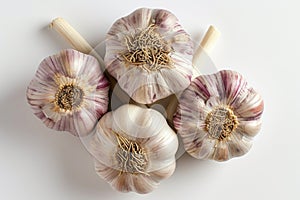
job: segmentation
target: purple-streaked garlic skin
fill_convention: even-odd
[[[113,24],[107,35],[106,46],[106,52],[104,60],[108,71],[113,77],[117,79],[119,84],[123,90],[127,92],[132,99],[139,103],[145,104],[149,104],[166,97],[174,93],[180,92],[189,86],[192,75],[192,69],[193,43],[190,37],[183,29],[175,15],[166,10],[141,8],[135,11],[129,15],[118,20]],[[145,64],[138,65],[127,62],[122,55],[128,50],[128,46],[126,44],[126,37],[130,37],[139,34],[147,29],[151,24],[155,27],[154,32],[159,34],[163,40],[171,50],[168,55],[172,62],[171,63],[156,70],[145,70]]]
[[[211,75],[206,75],[200,76],[194,79],[191,84],[182,94],[179,100],[177,111],[174,116],[174,125],[177,131],[183,139],[184,147],[189,154],[198,159],[212,159],[218,161],[225,161],[235,157],[241,156],[247,153],[251,147],[253,138],[259,131],[261,127],[261,119],[264,107],[263,101],[261,97],[253,88],[249,86],[244,78],[239,73],[228,70],[224,70]],[[220,137],[216,139],[207,128],[207,123],[208,115],[215,109],[220,107],[230,109],[233,113],[237,120],[236,128],[232,128],[230,134],[224,138]]]
[[[142,194],[148,193],[157,188],[161,180],[165,179],[171,176],[175,170],[176,164],[176,160],[175,155],[178,148],[178,138],[174,131],[170,128],[162,115],[155,110],[142,108],[131,104],[127,104],[120,107],[116,110],[105,114],[99,121],[96,128],[96,132],[91,143],[91,153],[94,157],[95,161],[95,169],[98,175],[109,183],[115,190],[122,192],[134,192]],[[140,171],[130,170],[124,169],[117,156],[120,149],[118,135],[120,135],[137,145],[141,149],[140,154],[134,154],[134,151],[126,150],[132,156],[124,158],[129,166],[136,166],[130,163],[136,164],[132,158],[136,157],[141,159],[139,163],[146,163],[140,166]],[[126,169],[133,169],[129,167]],[[142,154],[143,156],[138,156]]]
[[[40,64],[34,77],[27,88],[27,99],[35,115],[42,120],[45,125],[50,128],[59,131],[67,131],[76,136],[84,136],[90,133],[96,124],[99,118],[107,111],[108,103],[108,97],[109,83],[101,70],[98,61],[93,57],[68,48],[55,55],[45,58]],[[72,100],[64,104],[63,100],[66,100],[66,92]],[[68,88],[62,91],[61,89],[65,86],[72,90],[67,91]],[[79,102],[75,106],[74,101]],[[73,90],[77,87],[77,91]]]

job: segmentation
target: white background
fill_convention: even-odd
[[[242,200],[263,199],[300,199],[300,158],[299,153],[300,141],[299,121],[300,102],[299,63],[300,7],[298,1],[261,0],[243,1],[217,1],[213,0],[201,1],[184,0],[178,1],[160,1],[133,0],[123,1],[78,0],[27,1],[1,0],[0,13],[0,125],[0,199],[47,200],[140,199],[203,199],[207,200],[221,199]],[[70,135],[53,131],[45,127],[32,113],[25,99],[26,87],[33,76],[39,63],[44,58],[70,46],[60,36],[46,27],[53,18],[60,16],[65,18],[93,45],[100,43],[113,22],[117,19],[128,14],[139,7],[165,8],[173,12],[196,42],[199,42],[209,24],[213,24],[221,31],[222,35],[210,57],[219,69],[225,68],[239,71],[261,93],[265,101],[264,124],[249,153],[243,157],[223,163],[196,160],[186,155],[178,160],[177,169],[172,177],[162,182],[159,188],[150,194],[141,196],[133,193],[125,194],[116,192],[95,174],[91,158],[78,139]]]

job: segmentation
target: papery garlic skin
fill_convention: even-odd
[[[96,133],[91,143],[91,152],[95,159],[95,167],[97,174],[111,184],[112,187],[121,192],[128,192],[132,191],[143,194],[148,193],[158,186],[160,181],[167,178],[172,175],[175,169],[176,163],[175,155],[178,148],[178,140],[176,135],[173,130],[169,127],[164,118],[160,113],[154,110],[142,108],[134,105],[128,104],[120,107],[116,110],[105,114],[97,124]],[[137,145],[133,148],[127,148],[129,157],[123,158],[127,162],[122,164],[119,158],[120,146],[119,136],[126,140],[130,141],[131,145]],[[124,169],[124,164],[128,167]]]
[[[219,161],[225,161],[231,158],[241,156],[248,152],[251,147],[253,138],[259,131],[261,126],[261,117],[263,112],[264,104],[262,98],[253,88],[249,86],[244,78],[239,73],[228,70],[224,70],[214,74],[200,76],[194,79],[191,84],[182,94],[180,98],[176,114],[174,116],[174,124],[177,131],[183,139],[184,147],[189,154],[198,159],[211,159]]]
[[[108,103],[108,96],[109,84],[100,68],[98,61],[93,57],[68,48],[55,55],[45,58],[40,64],[35,76],[30,83],[27,89],[27,99],[36,116],[43,121],[46,126],[55,130],[62,131],[67,131],[76,136],[84,136],[91,132],[100,117],[107,111]]]
[[[152,9],[142,8],[135,11],[129,15],[118,20],[113,24],[107,35],[106,44],[106,52],[104,60],[108,71],[113,77],[117,79],[119,84],[123,90],[127,92],[130,97],[138,103],[149,104],[185,89],[190,84],[193,68],[191,63],[193,54],[193,43],[189,35],[185,32],[175,16],[168,11],[160,9]]]

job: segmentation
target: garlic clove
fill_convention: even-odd
[[[105,163],[105,166],[108,166],[112,168],[116,168],[117,167],[113,167],[118,165],[115,158],[110,155],[112,155],[116,154],[117,150],[116,145],[118,142],[116,136],[112,132],[112,128],[111,128],[113,123],[112,116],[112,112],[107,112],[99,121],[96,127],[96,131],[95,135],[91,141],[89,146],[87,146],[94,158],[102,163]]]
[[[240,106],[235,109],[238,117],[243,120],[246,121],[251,121],[255,120],[260,119],[263,111],[264,103],[260,95],[256,93],[253,89],[249,89],[251,90],[248,90],[248,94]]]
[[[158,187],[158,181],[153,180],[151,176],[146,175],[142,174],[138,174],[140,175],[132,176],[131,175],[132,181],[132,190],[140,194],[145,194],[153,191],[154,188]]]
[[[217,161],[226,161],[230,159],[230,154],[227,143],[224,141],[220,141],[219,143],[218,141],[215,147],[214,154],[212,156],[213,159]]]
[[[117,177],[118,177],[120,173],[119,172],[119,171],[107,166],[102,164],[102,163],[97,161],[96,159],[95,161],[95,169],[97,173],[102,175],[103,179],[109,182],[112,182],[116,176]]]
[[[96,160],[95,161],[95,168],[97,173],[106,181],[111,183],[112,187],[116,189],[117,191],[126,192],[134,191],[140,194],[145,194],[151,192],[156,188],[158,187],[160,181],[169,177],[174,173],[176,164],[174,163],[168,166],[157,171],[150,172],[149,175],[141,174],[137,174],[133,175],[126,173],[121,173],[117,170],[106,166],[100,162]]]
[[[152,109],[145,109],[143,113],[142,111],[140,107],[129,104],[127,106],[123,106],[119,107],[115,112],[114,110],[112,126],[118,132],[124,132],[130,137],[148,138],[154,136],[167,128],[165,120],[162,115],[158,112]],[[119,117],[121,116],[127,116],[125,117]]]
[[[158,186],[157,182],[148,177],[149,176],[143,175],[136,175],[138,176],[134,176],[130,177],[133,179],[133,191],[134,191],[140,194],[146,194],[153,191],[153,187],[154,188]]]
[[[244,135],[249,137],[253,137],[260,131],[262,123],[262,120],[260,119],[253,120],[248,121],[244,121],[240,119],[239,121],[239,125],[237,129],[237,131]]]
[[[162,168],[159,170],[151,172],[149,174],[155,181],[159,181],[170,177],[174,172],[176,168],[176,162],[174,162],[169,165],[163,168]]]
[[[224,101],[223,101],[226,105],[230,105],[231,106],[235,109],[241,105],[245,105],[243,101],[247,96],[249,93],[248,89],[249,89],[248,85],[245,79],[242,75],[236,72],[232,71],[231,70],[229,74],[227,70],[222,70],[215,76],[221,81],[217,84],[220,84],[220,88],[222,85],[223,89],[219,91],[225,94],[223,95]]]
[[[261,118],[264,106],[262,98],[253,88],[249,86],[243,76],[236,72],[228,70],[224,70],[217,73],[209,75],[198,76],[183,93],[179,100],[179,104],[173,120],[175,128],[182,138],[186,151],[194,157],[200,159],[211,159],[219,161],[225,161],[231,158],[240,156],[246,154],[250,149],[253,137],[259,132],[261,125]]]
[[[216,141],[210,138],[204,138],[201,144],[201,148],[194,148],[196,149],[195,154],[194,158],[195,157],[201,159],[207,159],[211,158],[212,155],[214,151],[213,151],[215,147]]]
[[[178,147],[178,139],[174,132],[170,127],[167,127],[163,129],[157,135],[157,136],[146,140],[142,140],[140,144],[148,147],[148,157],[151,162],[150,162],[148,167],[148,171],[152,172],[153,171],[157,171],[166,167],[167,166],[171,165],[175,162],[174,157],[177,151]]]
[[[107,34],[106,47],[106,52],[104,60],[108,72],[117,79],[119,84],[123,90],[127,92],[129,96],[138,103],[147,104],[151,103],[175,93],[179,92],[188,87],[191,79],[193,67],[191,62],[193,53],[193,44],[189,35],[183,29],[174,15],[168,11],[160,9],[152,9],[142,8],[135,11],[129,15],[120,19],[115,22]]]
[[[133,185],[132,180],[132,176],[128,175],[130,174],[124,173],[126,174],[120,174],[116,177],[115,177],[111,183],[111,184],[116,190],[124,192],[129,192],[135,189],[133,188],[132,183]]]
[[[108,96],[109,84],[100,68],[98,61],[93,57],[68,48],[55,55],[45,58],[40,64],[35,76],[30,83],[27,90],[27,99],[36,116],[41,119],[46,126],[55,130],[62,131],[67,131],[76,136],[84,136],[91,132],[100,117],[107,111],[108,103]]]
[[[158,183],[154,180],[152,180],[150,176],[142,174],[130,175],[132,174],[126,173],[120,173],[120,171],[111,168],[106,166],[100,162],[99,163],[96,159],[95,164],[96,172],[100,175],[108,182],[110,182],[112,187],[118,191],[124,192],[128,192],[133,191],[142,194],[148,193],[158,186]]]
[[[163,116],[155,110],[143,108],[134,105],[128,104],[122,106],[115,110],[104,115],[97,124],[97,128],[88,148],[95,159],[95,166],[97,174],[108,182],[117,190],[123,192],[133,191],[139,193],[147,193],[156,188],[159,184],[160,180],[168,178],[174,172],[175,166],[175,155],[178,148],[178,140],[176,135],[173,130],[169,127]],[[129,127],[135,127],[134,129]]]
[[[201,140],[194,140],[186,149],[187,153],[188,153],[192,156],[198,159],[207,159],[211,158],[212,154],[214,153],[214,149],[216,144],[216,141],[208,137],[206,137]]]
[[[228,145],[228,149],[232,157],[236,157],[241,156],[247,153],[250,149],[252,145],[251,140],[248,138],[244,136],[237,132],[234,132],[230,137],[230,141],[229,139],[227,143]]]

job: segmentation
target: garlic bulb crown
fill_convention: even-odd
[[[107,110],[108,104],[108,95],[109,85],[100,68],[98,61],[93,57],[68,48],[55,55],[45,58],[40,64],[35,76],[30,83],[27,90],[27,100],[33,110],[35,115],[43,121],[45,125],[59,131],[68,131],[72,134],[77,136],[82,135],[86,135],[91,132],[97,121]]]
[[[261,125],[261,118],[264,106],[262,98],[253,88],[249,86],[244,78],[237,72],[227,70],[223,70],[215,74],[209,75],[198,76],[183,93],[179,100],[178,108],[174,118],[174,124],[176,129],[182,138],[186,151],[195,158],[202,159],[211,159],[219,161],[225,161],[231,158],[243,155],[248,152],[252,144],[253,137],[259,132]]]
[[[133,191],[139,193],[147,193],[156,188],[161,180],[167,178],[172,175],[175,169],[175,156],[178,146],[178,140],[176,135],[173,130],[169,127],[163,116],[155,110],[142,108],[131,104],[127,104],[120,107],[116,110],[108,113],[103,116],[98,123],[94,137],[90,144],[91,153],[95,158],[95,166],[97,174],[111,184],[113,188],[119,191],[126,192]]]
[[[119,84],[123,90],[127,92],[131,98],[137,102],[145,104],[151,103],[175,93],[179,92],[185,89],[190,83],[193,68],[191,63],[193,52],[193,44],[189,35],[185,32],[175,16],[168,11],[160,9],[152,9],[142,8],[135,11],[129,15],[118,20],[113,24],[107,35],[106,46],[106,52],[104,60],[109,73],[117,79]]]
[[[218,139],[221,140],[225,139],[236,129],[238,125],[238,121],[237,118],[231,109],[227,106],[226,106],[220,105],[222,106],[216,106],[212,111],[208,113],[205,122],[205,129],[209,134],[212,138]]]

